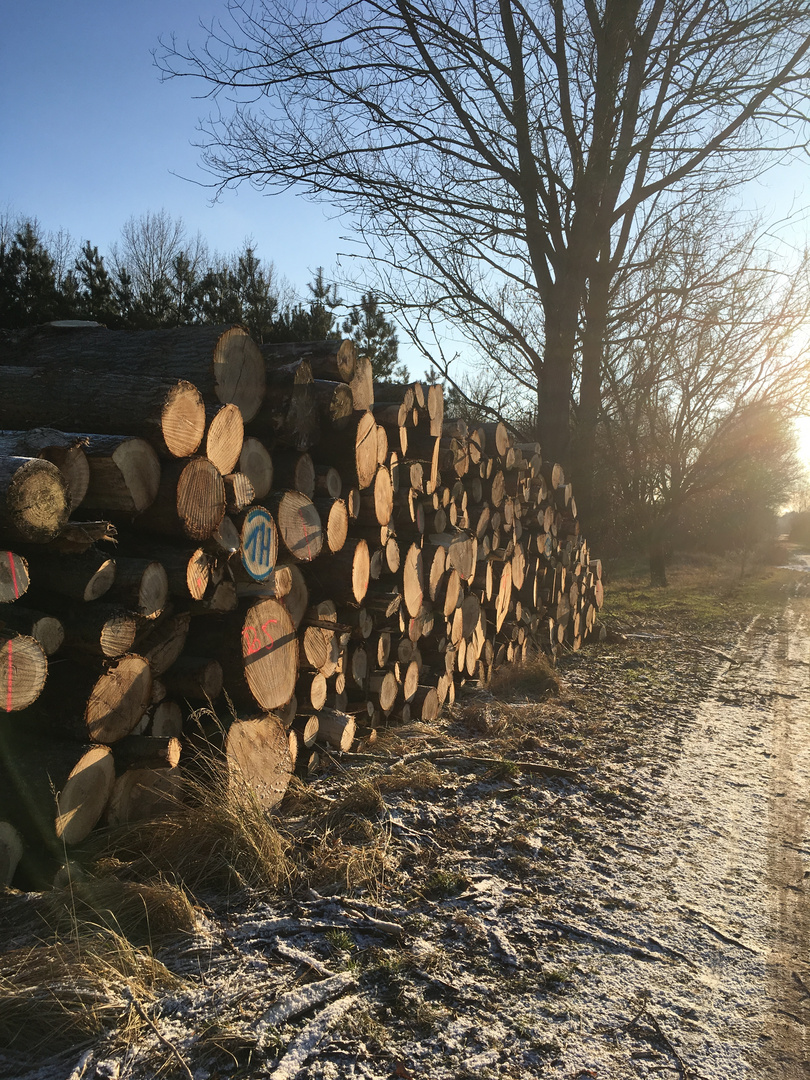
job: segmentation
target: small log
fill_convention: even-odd
[[[117,555],[115,566],[115,579],[105,595],[108,601],[126,607],[146,619],[155,619],[164,609],[168,601],[170,584],[166,569],[161,562],[147,559],[132,558]],[[207,584],[207,559],[205,569]],[[200,572],[196,568],[195,575]]]
[[[265,344],[261,346],[261,351],[269,367],[288,364],[294,361],[306,360],[310,366],[315,378],[335,379],[349,384],[355,375],[357,357],[355,345],[350,339],[329,339],[322,341]]]
[[[138,623],[137,617],[130,611],[109,603],[93,603],[76,606],[62,606],[60,610],[65,632],[65,642],[69,647],[90,655],[111,658],[119,657],[130,651],[134,644]]]
[[[345,501],[339,498],[323,497],[315,497],[314,504],[321,520],[326,522],[325,529],[326,546],[333,555],[344,547],[348,535],[349,517]]]
[[[89,470],[89,481],[84,504],[102,512],[130,514],[139,513],[151,505],[158,493],[161,471],[159,458],[150,443],[142,438],[118,436],[87,435],[82,437]]]
[[[28,564],[24,557],[10,551],[0,551],[0,603],[10,603],[20,598],[28,589],[29,581]]]
[[[42,646],[31,636],[0,631],[0,709],[6,712],[16,712],[28,707],[40,696],[48,673],[48,661]]]
[[[238,464],[238,471],[247,475],[253,487],[256,499],[261,500],[273,489],[273,462],[270,453],[262,442],[254,436],[246,436],[243,441],[242,448]]]
[[[225,491],[226,509],[228,513],[238,514],[247,509],[255,500],[255,491],[246,473],[237,472],[223,475],[223,480]]]
[[[311,499],[314,498],[316,474],[313,460],[309,453],[282,448],[275,452],[273,457],[274,483],[275,487],[278,491],[287,490],[297,490]]]
[[[237,405],[230,403],[218,406],[209,406],[207,413],[208,424],[203,443],[204,455],[223,475],[234,471],[242,453],[244,437],[244,424],[241,411]]]
[[[184,650],[190,627],[191,617],[187,611],[178,614],[164,617],[153,623],[144,624],[136,638],[136,646],[139,653],[148,661],[153,678],[160,678],[174,664]]]
[[[12,539],[44,544],[55,538],[67,522],[70,511],[70,498],[65,480],[56,465],[43,459],[0,455],[0,530]]]
[[[183,536],[198,541],[207,540],[213,535],[225,516],[225,490],[221,475],[214,465],[205,458],[195,458],[188,461],[171,462],[163,469],[158,494],[151,506],[136,519],[136,525],[140,530],[152,531],[171,536]]]
[[[153,769],[174,768],[178,765],[181,754],[181,743],[179,738],[153,736],[131,735],[117,742],[113,749],[113,754],[117,773],[130,768],[144,768]]]
[[[349,751],[355,739],[356,731],[356,722],[354,716],[331,709],[325,708],[318,713],[319,735],[319,740],[325,742],[334,749],[341,751]]]
[[[47,590],[77,601],[90,602],[104,595],[111,587],[115,578],[116,566],[115,561],[97,549],[92,548],[83,554],[77,555],[56,554],[43,550],[26,552],[30,570],[40,596]]]
[[[54,616],[19,604],[0,610],[0,630],[11,631],[32,637],[40,644],[47,657],[58,651],[64,641],[65,633],[61,620]]]
[[[211,702],[220,696],[223,686],[223,673],[221,664],[214,659],[183,655],[163,674],[162,679],[166,686],[167,692],[177,698],[192,701]]]

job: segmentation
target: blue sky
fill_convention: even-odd
[[[225,0],[22,0],[4,5],[0,53],[0,144],[4,149],[0,180],[0,211],[38,218],[46,232],[66,228],[78,243],[88,239],[104,253],[129,217],[164,208],[174,217],[181,216],[192,234],[199,230],[214,250],[230,252],[252,236],[261,257],[272,262],[302,294],[318,265],[331,270],[339,252],[351,249],[331,211],[289,194],[266,197],[244,186],[211,206],[211,192],[180,177],[206,181],[194,143],[198,118],[208,110],[188,79],[161,83],[151,55],[160,38],[175,34],[180,42],[205,40],[199,24],[225,13]]]

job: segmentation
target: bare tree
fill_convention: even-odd
[[[810,389],[802,330],[810,313],[810,254],[798,253],[792,264],[762,257],[763,237],[753,225],[743,234],[729,230],[727,213],[704,200],[698,215],[688,210],[660,221],[637,248],[635,272],[627,272],[614,303],[625,319],[613,326],[605,356],[601,411],[599,476],[605,516],[614,513],[645,535],[650,545],[652,580],[664,583],[664,542],[690,507],[746,490],[750,499],[771,509],[788,500],[797,472],[792,418],[810,409]]]
[[[149,319],[163,321],[172,303],[172,284],[181,286],[184,276],[195,277],[205,266],[208,255],[207,245],[199,232],[190,237],[181,218],[173,218],[164,208],[159,211],[148,211],[139,217],[129,217],[122,229],[120,243],[113,244],[110,252],[116,274],[126,273],[131,280],[131,289]]]
[[[157,58],[165,74],[200,78],[218,107],[202,128],[204,160],[220,186],[248,181],[263,191],[298,187],[349,212],[384,275],[376,287],[385,303],[395,296],[404,309],[451,321],[499,362],[514,370],[516,354],[536,390],[543,441],[550,455],[567,460],[573,404],[578,428],[580,483],[587,480],[593,449],[611,283],[637,233],[639,212],[656,199],[678,203],[688,182],[722,189],[756,174],[806,142],[810,10],[805,0],[753,0],[741,6],[705,0],[344,0],[302,6],[289,0],[230,1],[228,23],[211,26],[205,47],[181,49],[174,41]]]

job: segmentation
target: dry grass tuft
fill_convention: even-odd
[[[136,949],[120,935],[102,932],[94,935],[82,934],[69,941],[17,950],[0,955],[0,1045],[39,1058],[81,1048],[116,1024],[130,1028],[139,1023],[132,1001],[153,1001],[159,993],[178,986],[180,981],[147,952]]]
[[[249,788],[236,788],[223,771],[213,767],[197,779],[189,779],[185,789],[187,802],[170,816],[136,823],[108,833],[106,839],[107,853],[113,852],[123,874],[140,882],[159,876],[179,881],[194,894],[202,890],[215,890],[246,886],[288,893],[294,876],[294,865],[290,857],[291,841],[282,835],[274,821]]]
[[[353,837],[348,839],[328,829],[321,833],[301,867],[301,875],[307,886],[325,895],[337,893],[366,894],[376,901],[381,900],[385,889],[386,876],[392,868],[389,834],[368,821],[363,822],[365,829],[358,827],[359,819],[353,822]],[[363,830],[366,837],[358,835]]]
[[[394,765],[392,769],[377,778],[376,782],[381,792],[395,792],[408,791],[413,793],[434,791],[442,787],[447,782],[448,774],[438,769],[434,763],[429,760],[418,760],[411,762],[401,762]]]
[[[76,882],[69,888],[55,890],[45,897],[42,915],[49,926],[62,938],[74,935],[79,927],[106,931],[126,939],[134,945],[156,948],[192,931],[196,923],[195,912],[185,892],[177,886],[164,882],[148,884],[118,880],[112,877]]]
[[[493,672],[487,688],[496,700],[512,701],[517,698],[535,700],[545,697],[559,695],[561,683],[558,673],[545,655],[540,654],[534,658],[521,664],[504,665]]]

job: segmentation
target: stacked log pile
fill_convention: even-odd
[[[602,600],[601,569],[579,531],[575,501],[559,465],[544,463],[538,444],[515,444],[503,423],[468,430],[462,421],[445,418],[441,386],[372,384],[370,365],[347,340],[258,347],[239,327],[193,327],[138,333],[56,324],[0,341],[0,545],[0,687],[2,754],[0,809],[0,881],[10,882],[23,850],[55,849],[80,842],[97,823],[118,824],[165,809],[180,796],[182,771],[202,755],[220,755],[234,784],[247,782],[267,808],[280,801],[294,767],[307,772],[324,746],[345,750],[389,721],[433,721],[466,681],[486,682],[494,669],[544,650],[578,649],[592,631]]]

